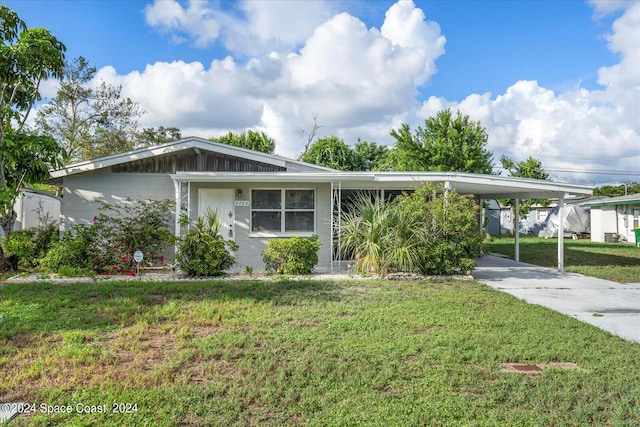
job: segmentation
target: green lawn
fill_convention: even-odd
[[[565,259],[565,271],[573,272],[623,283],[640,282],[640,248],[627,243],[600,243],[592,242],[588,239],[578,240],[564,239]],[[526,236],[520,236],[520,261],[552,268],[557,268],[557,239],[548,239]],[[514,257],[514,239],[510,237],[492,238],[484,247],[486,253],[499,253]]]
[[[519,300],[472,281],[377,281],[198,282],[194,283],[115,282],[65,285],[45,284],[6,284],[0,287],[0,373],[0,402],[19,401],[35,403],[37,411],[18,417],[12,425],[348,425],[402,426],[428,425],[639,425],[640,417],[640,347],[569,317]],[[582,370],[545,369],[540,376],[528,377],[500,371],[502,362],[532,363],[575,362]],[[117,403],[137,405],[133,413],[79,414],[76,406],[112,409]],[[41,405],[72,405],[73,414],[40,414]]]

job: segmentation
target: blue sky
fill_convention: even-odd
[[[637,114],[640,97],[637,39],[638,1],[591,3],[575,1],[453,1],[379,2],[339,1],[303,3],[293,1],[281,3],[260,2],[90,1],[2,1],[17,12],[29,27],[47,27],[67,46],[69,58],[82,55],[100,70],[97,77],[123,86],[124,92],[147,110],[142,126],[177,126],[187,135],[211,136],[231,130],[260,129],[269,132],[278,142],[277,152],[293,158],[301,149],[300,131],[311,128],[314,113],[324,133],[342,136],[348,144],[359,138],[391,144],[388,133],[404,121],[416,126],[441,108],[459,109],[487,127],[496,161],[503,153],[520,161],[530,155],[541,159],[557,180],[583,182],[640,181],[640,176],[632,174],[640,160],[640,124]],[[630,172],[614,176],[613,171]]]

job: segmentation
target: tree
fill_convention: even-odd
[[[531,156],[525,160],[517,163],[508,157],[503,155],[500,160],[503,169],[509,171],[509,176],[514,177],[535,179],[551,181],[550,176],[544,169],[541,161],[536,159]],[[522,216],[528,214],[532,206],[537,204],[544,206],[549,206],[550,202],[548,199],[528,199],[519,201],[519,214]],[[501,200],[501,204],[511,206],[512,212],[515,205],[515,199]],[[516,233],[515,215],[512,215],[512,233]]]
[[[318,131],[322,126],[318,124],[317,119],[317,114],[314,113],[313,120],[314,124],[310,132],[306,135],[306,140],[303,144],[303,150],[298,157],[297,160],[301,160],[310,148],[316,135]],[[299,133],[301,138],[305,139],[305,131],[300,129]]]
[[[384,145],[379,145],[374,142],[369,142],[358,139],[353,150],[358,166],[353,170],[368,171],[379,170],[386,161],[388,153],[388,147]]]
[[[229,132],[228,134],[217,137],[211,137],[209,140],[252,150],[263,152],[269,154],[273,154],[275,147],[275,141],[264,132],[256,132],[249,129],[246,133],[236,134]]]
[[[349,146],[341,139],[335,136],[321,137],[314,143],[308,149],[301,159],[302,161],[339,170],[350,171],[357,170],[361,162],[357,159],[355,154]]]
[[[50,167],[57,167],[62,151],[53,139],[23,132],[23,128],[35,101],[40,99],[39,88],[42,80],[52,77],[59,78],[63,74],[65,46],[46,29],[38,28],[28,29],[26,25],[15,12],[5,6],[0,5],[0,223],[6,235],[11,234],[16,216],[13,207],[21,185],[46,179]],[[7,266],[4,254],[0,248],[0,265],[4,270]]]
[[[594,196],[602,196],[617,197],[632,194],[640,193],[640,182],[625,182],[627,183],[616,185],[605,185],[598,187],[594,188],[593,193]]]
[[[36,129],[45,134],[54,137],[67,151],[69,161],[76,161],[99,157],[129,150],[136,148],[136,138],[139,118],[144,112],[137,103],[128,98],[122,98],[122,87],[101,82],[96,88],[91,86],[96,70],[84,57],[80,56],[66,63],[56,98],[37,113],[36,120]]]
[[[467,115],[463,116],[459,110],[454,118],[451,109],[438,112],[435,117],[425,119],[425,127],[419,127],[412,133],[409,124],[404,124],[397,130],[392,130],[391,134],[396,140],[395,146],[390,150],[385,169],[400,171],[450,171],[487,174],[492,174],[492,152],[486,149],[488,137],[486,131],[479,122],[472,122]]]
[[[143,147],[151,146],[182,139],[181,130],[175,127],[170,127],[166,128],[162,126],[156,128],[145,128],[136,134],[135,138],[136,142],[136,147],[140,148]]]

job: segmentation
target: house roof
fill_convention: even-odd
[[[538,180],[490,175],[449,172],[348,172],[336,171],[332,173],[293,173],[271,172],[266,173],[208,172],[178,172],[171,175],[172,179],[178,182],[228,182],[232,183],[245,182],[331,183],[338,184],[344,189],[408,189],[422,185],[427,182],[440,183],[463,194],[473,194],[485,199],[502,198],[520,198],[524,199],[557,197],[568,194],[590,195],[594,187]]]
[[[489,175],[449,172],[346,172],[286,158],[220,143],[197,137],[190,137],[180,140],[68,165],[61,169],[51,172],[51,182],[61,182],[63,177],[79,174],[139,160],[176,153],[190,149],[217,153],[286,168],[287,172],[176,172],[170,176],[177,182],[243,182],[338,183],[343,189],[409,189],[423,184],[427,182],[440,183],[463,194],[474,194],[485,199],[500,198],[551,198],[566,194],[588,195],[592,194],[592,187],[539,180]]]
[[[590,203],[586,203],[585,206],[596,207],[608,206],[613,205],[619,205],[640,204],[640,193],[636,193],[629,195],[616,197],[599,200],[595,202]]]
[[[68,165],[63,168],[51,172],[51,179],[56,180],[67,176],[109,167],[138,160],[175,153],[189,149],[208,151],[282,167],[289,165],[300,165],[307,169],[326,172],[336,172],[333,169],[286,158],[279,156],[255,151],[226,144],[214,142],[200,137],[188,137],[180,140],[143,148],[122,153],[84,161]]]

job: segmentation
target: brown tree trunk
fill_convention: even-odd
[[[0,218],[0,225],[4,231],[4,238],[10,235],[13,230],[14,225],[17,217],[17,213],[12,209],[5,212]],[[1,245],[0,244],[0,271],[12,271],[17,270],[18,258],[13,256],[6,257]]]

